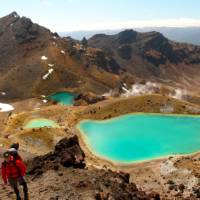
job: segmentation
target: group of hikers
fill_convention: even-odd
[[[13,189],[15,194],[16,194],[16,200],[21,200],[21,198],[20,193],[18,188],[18,184],[22,186],[23,186],[24,200],[28,200],[28,189],[27,184],[24,178],[24,177],[26,173],[26,166],[18,152],[19,146],[18,142],[14,144],[12,144],[9,149],[5,152],[3,154],[4,162],[3,160],[1,168],[2,174],[2,178],[5,185],[6,186],[9,184],[12,188]]]

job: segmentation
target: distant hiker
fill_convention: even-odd
[[[16,200],[21,200],[21,199],[18,187],[18,183],[23,186],[24,198],[24,200],[28,200],[28,189],[27,184],[24,178],[26,171],[26,166],[23,162],[22,160],[16,159],[11,155],[9,151],[8,151],[3,154],[4,160],[4,161],[2,164],[2,176],[5,186],[9,182],[10,185],[13,189],[16,195]]]
[[[19,147],[19,143],[15,143],[11,145],[10,144],[10,149],[7,150],[10,152],[10,156],[11,155],[17,160],[21,160],[22,162],[22,159],[18,152]]]

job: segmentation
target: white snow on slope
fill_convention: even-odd
[[[0,112],[6,112],[14,110],[14,107],[12,105],[3,103],[0,103]]]
[[[13,17],[16,18],[20,17],[19,16],[18,14],[14,13]]]
[[[49,67],[54,67],[54,64],[48,64]]]
[[[53,73],[54,69],[51,68],[47,71],[49,72],[42,77],[44,81],[45,80],[50,76],[48,75],[51,75]]]
[[[41,60],[48,60],[48,57],[44,56],[41,56]]]
[[[42,103],[47,103],[49,101],[46,99],[41,100],[44,102]]]

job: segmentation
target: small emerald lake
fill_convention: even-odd
[[[58,102],[58,103],[64,105],[69,105],[67,106],[72,105],[73,105],[74,102],[74,98],[75,99],[77,95],[73,93],[67,92],[58,92],[52,95],[48,96],[48,100],[49,99],[53,101]]]
[[[54,128],[58,127],[58,124],[52,120],[47,119],[43,118],[38,118],[40,119],[35,119],[31,120],[25,124],[24,128],[26,129],[35,128],[40,128],[45,127]]]
[[[108,160],[115,161],[113,162],[130,163],[140,161],[149,160],[172,155],[196,153],[194,152],[200,151],[200,116],[169,115],[147,114],[128,114],[113,119],[100,121],[88,120],[81,121],[77,126],[83,136],[85,142],[90,150],[96,155]]]

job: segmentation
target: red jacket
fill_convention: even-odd
[[[2,177],[5,184],[7,184],[7,179],[12,178],[14,179],[19,178],[25,175],[26,171],[26,165],[20,160],[14,160],[12,156],[11,156],[10,160],[7,162],[4,161],[2,164]]]
[[[17,160],[21,160],[22,162],[22,159],[18,152],[17,151],[15,152],[11,152],[13,151],[9,152],[12,157]]]

